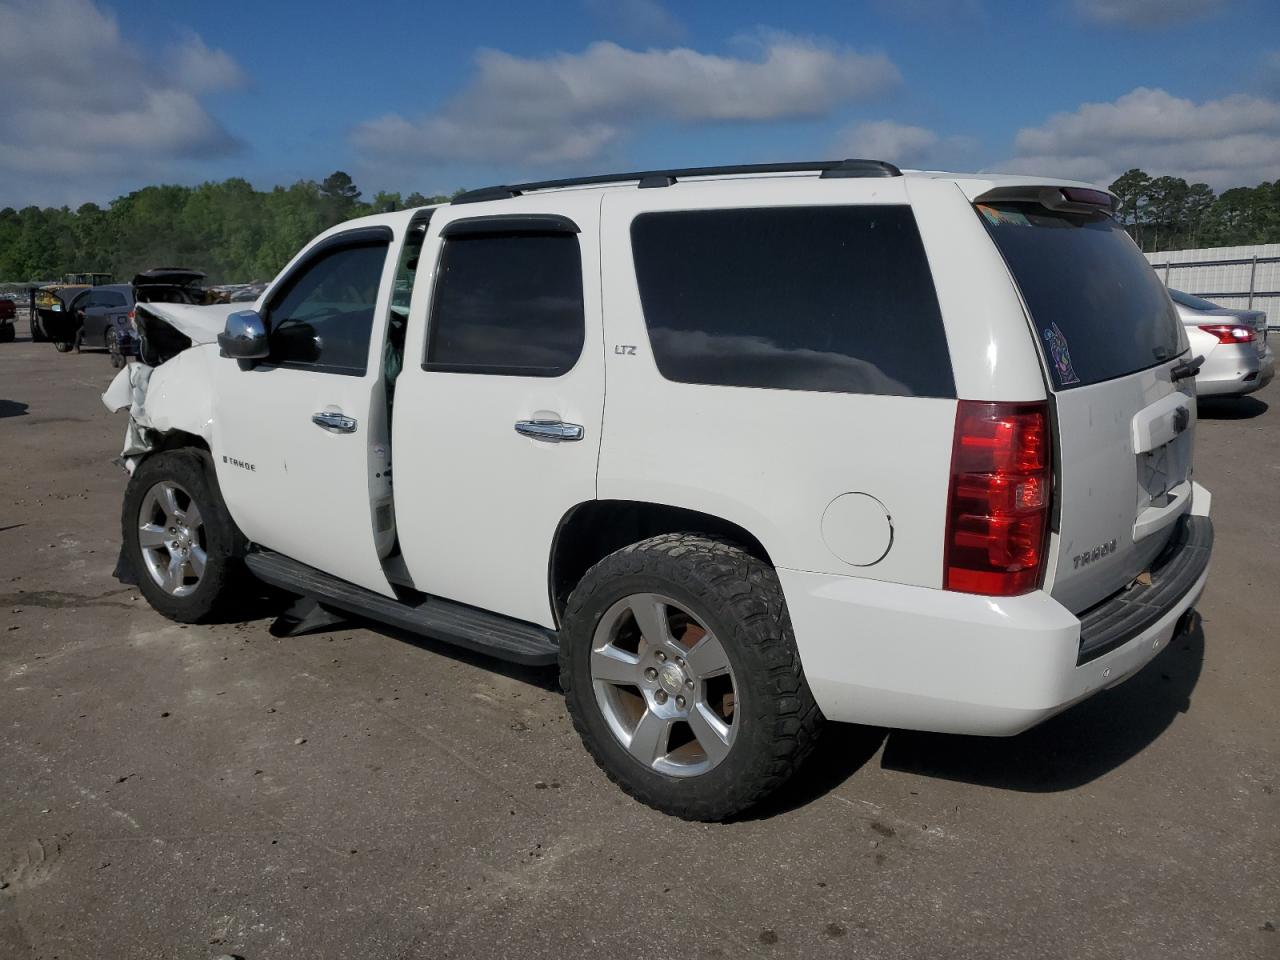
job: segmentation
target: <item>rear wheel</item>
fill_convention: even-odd
[[[735,546],[695,534],[672,534],[652,538],[609,555],[588,572],[569,599],[561,635],[561,681],[574,724],[595,761],[614,782],[643,803],[685,819],[721,820],[757,803],[788,780],[812,750],[823,720],[804,679],[780,585],[772,568]]]
[[[11,322],[0,322],[0,342],[13,342],[16,337],[16,331],[15,324]]]
[[[143,460],[134,472],[126,491],[122,519],[123,548],[138,582],[139,588],[153,608],[167,617],[180,622],[195,622],[211,618],[230,603],[242,573],[243,540],[225,508],[206,454],[198,450],[186,449],[157,453]]]

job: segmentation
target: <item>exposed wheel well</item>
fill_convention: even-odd
[[[553,544],[549,575],[553,609],[558,622],[563,612],[570,594],[585,573],[597,562],[622,547],[663,533],[694,532],[720,536],[735,543],[750,554],[772,566],[771,558],[758,539],[739,525],[712,515],[669,505],[632,501],[605,500],[580,503],[562,518]]]
[[[150,453],[193,447],[211,453],[210,448],[202,437],[182,430],[175,429],[162,433],[154,431],[149,432],[154,445]]]

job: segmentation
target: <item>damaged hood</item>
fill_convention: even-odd
[[[149,315],[166,323],[191,340],[193,344],[204,344],[216,342],[217,335],[224,331],[226,318],[231,313],[244,308],[241,304],[222,303],[207,305],[191,305],[149,302],[137,305],[137,313]]]

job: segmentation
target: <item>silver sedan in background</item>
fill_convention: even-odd
[[[1241,396],[1263,388],[1274,376],[1275,367],[1273,351],[1267,341],[1267,316],[1261,311],[1229,309],[1204,299],[1170,288],[1169,292],[1188,335],[1192,356],[1204,356],[1204,363],[1196,377],[1198,396]]]

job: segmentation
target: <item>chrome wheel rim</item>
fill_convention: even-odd
[[[173,481],[165,480],[154,484],[143,497],[138,516],[139,543],[146,571],[154,583],[167,594],[176,597],[189,597],[198,587],[207,565],[207,545],[201,514],[193,498],[182,486]]]
[[[686,777],[704,774],[722,762],[731,750],[738,731],[736,682],[723,644],[697,616],[671,598],[651,593],[628,595],[606,610],[595,632],[590,655],[590,674],[596,702],[615,739],[638,763],[668,776]]]

